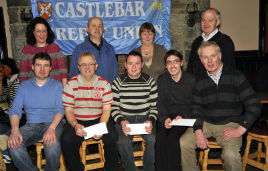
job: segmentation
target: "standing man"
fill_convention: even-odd
[[[221,22],[221,18],[220,13],[217,9],[213,8],[208,8],[202,13],[201,26],[202,32],[203,32],[201,36],[197,37],[192,44],[192,46],[190,56],[188,62],[187,68],[187,72],[189,72],[195,75],[198,81],[202,76],[206,75],[205,69],[201,62],[197,53],[197,51],[203,41],[214,41],[218,44],[221,49],[222,55],[222,61],[226,66],[235,68],[235,59],[234,44],[231,38],[227,35],[220,32],[219,29]]]
[[[165,63],[167,71],[161,75],[158,79],[157,83],[158,91],[158,99],[157,103],[158,113],[157,125],[156,140],[156,157],[155,161],[157,170],[181,170],[180,149],[179,141],[180,137],[185,131],[187,127],[177,126],[171,126],[170,124],[174,119],[187,118],[192,117],[192,90],[195,85],[196,81],[195,77],[191,74],[187,72],[182,72],[183,61],[183,57],[181,53],[175,50],[169,50],[166,54],[164,58]]]
[[[187,129],[180,139],[182,158],[182,165],[183,171],[199,171],[196,160],[195,148],[205,149],[209,147],[207,138],[212,136],[216,138],[217,143],[223,147],[222,154],[226,170],[231,171],[242,171],[242,165],[240,151],[242,143],[242,136],[253,124],[260,114],[261,109],[261,105],[254,91],[245,77],[241,72],[227,66],[221,61],[222,55],[219,46],[214,42],[207,41],[202,43],[198,50],[198,52],[200,59],[206,70],[206,76],[202,79],[198,81],[193,91],[193,114],[195,114],[197,119],[193,127]]]
[[[133,135],[129,135],[130,128],[126,126],[127,124],[140,123],[148,123],[145,129],[148,134],[141,135],[145,141],[145,151],[143,159],[143,170],[150,171],[154,170],[154,155],[155,133],[155,124],[157,112],[156,104],[157,98],[157,87],[154,79],[150,76],[141,72],[144,65],[141,54],[135,51],[132,51],[127,55],[125,65],[127,72],[117,77],[114,81],[112,86],[113,96],[115,101],[112,105],[112,116],[116,123],[116,129],[119,135],[118,146],[119,151],[123,167],[127,171],[132,171],[136,170],[133,153]]]
[[[113,81],[118,75],[118,65],[117,60],[113,46],[111,45],[102,37],[104,32],[103,23],[101,19],[97,17],[94,17],[88,20],[88,26],[86,30],[89,36],[86,37],[84,42],[80,44],[74,49],[71,62],[70,69],[69,78],[71,78],[79,73],[77,66],[78,66],[78,59],[81,53],[86,52],[91,52],[95,57],[98,64],[98,69],[96,70],[96,74],[109,81],[111,85]]]
[[[64,88],[63,96],[62,96],[65,109],[66,118],[68,122],[65,127],[61,139],[61,143],[62,151],[67,169],[71,171],[84,171],[84,166],[80,159],[79,148],[84,140],[84,136],[88,134],[82,129],[84,128],[104,121],[107,124],[108,134],[92,136],[97,140],[102,138],[104,145],[105,164],[104,168],[108,171],[109,170],[114,171],[118,170],[118,152],[116,147],[117,135],[112,120],[109,121],[111,109],[111,104],[114,102],[110,85],[108,81],[95,74],[95,72],[99,66],[97,63],[93,54],[89,52],[84,52],[80,54],[77,66],[81,74],[75,76],[69,80]]]
[[[59,161],[61,152],[60,143],[60,138],[64,124],[61,121],[64,115],[64,111],[62,103],[62,84],[58,81],[48,77],[51,70],[51,57],[47,54],[42,52],[36,54],[33,58],[32,65],[32,69],[35,75],[35,77],[21,83],[18,90],[12,107],[9,113],[11,128],[11,133],[8,139],[8,146],[11,157],[15,165],[19,170],[26,171],[34,171],[39,170],[32,163],[27,151],[27,147],[41,140],[44,142],[44,149],[46,157],[46,163],[44,171],[59,170],[60,165]],[[20,119],[22,115],[22,109],[23,107],[26,113],[27,121],[25,125],[19,128]]]

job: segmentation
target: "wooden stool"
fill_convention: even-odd
[[[83,165],[84,163],[85,169],[86,170],[92,170],[105,167],[104,166],[105,160],[104,155],[103,142],[100,138],[100,140],[94,140],[92,137],[91,139],[84,140],[80,148],[80,155]],[[98,153],[90,154],[86,154],[86,149],[87,145],[91,145],[93,144],[97,144],[98,146]],[[92,160],[92,161],[93,162],[87,163],[88,160]],[[95,160],[98,159],[100,160],[97,162],[93,161],[93,160]]]
[[[143,162],[142,158],[144,154],[145,148],[145,142],[141,136],[139,135],[137,135],[133,137],[133,143],[136,142],[141,142],[141,150],[137,151],[135,151],[133,152],[134,156],[134,158],[139,158],[141,159],[136,159],[135,161],[135,165],[138,166],[143,166]]]
[[[247,163],[248,164],[263,170],[266,171],[268,171],[268,130],[267,126],[264,126],[260,127],[255,127],[250,131],[248,132],[247,139],[247,143],[245,151],[243,158],[243,171],[245,171],[246,167]],[[258,141],[258,144],[257,151],[253,153],[249,154],[250,150],[250,146],[253,139],[254,140]],[[266,149],[266,151],[265,154],[262,150],[262,144],[263,142]],[[261,162],[261,158],[263,158],[265,159],[265,163],[263,163]],[[253,160],[256,159],[258,160]]]
[[[44,146],[43,142],[39,141],[40,142],[35,143],[36,147],[37,157],[37,167],[39,170],[43,170],[42,167],[42,166],[46,164],[46,160],[42,158],[42,149],[44,148],[43,144]],[[60,171],[65,171],[67,170],[64,163],[63,155],[61,153],[60,160]]]
[[[0,152],[0,170],[3,171],[1,170],[6,171],[6,166],[2,156],[1,150]]]
[[[208,138],[208,140],[209,148],[200,151],[199,160],[199,164],[201,165],[201,169],[202,171],[206,171],[208,170],[207,168],[209,164],[220,165],[222,165],[223,169],[221,170],[224,170],[224,164],[222,160],[220,159],[214,159],[208,158],[208,156],[210,149],[222,149],[222,147],[217,143],[215,138],[213,137],[212,137]]]

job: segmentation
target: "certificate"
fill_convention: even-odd
[[[192,127],[194,124],[196,120],[197,119],[179,119],[177,120],[173,119],[171,123],[172,126],[188,126]]]
[[[129,135],[134,135],[145,134],[149,134],[145,131],[145,127],[150,125],[148,124],[150,123],[141,123],[137,124],[126,124],[126,127],[129,127],[130,129]]]
[[[100,135],[107,134],[108,132],[106,125],[106,123],[104,122],[103,122],[96,124],[85,128],[83,129],[86,133],[87,131],[87,136],[84,137],[84,139],[88,139],[94,136],[95,135]]]

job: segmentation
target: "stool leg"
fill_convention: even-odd
[[[252,140],[250,136],[248,134],[247,139],[247,143],[245,151],[243,158],[242,166],[242,170],[245,171],[246,170],[246,166],[248,161],[249,149],[250,151],[251,140]]]
[[[266,148],[265,162],[265,167],[264,167],[266,171],[268,171],[268,138],[266,138],[266,141],[265,139],[264,144]]]
[[[257,161],[260,162],[261,161],[262,147],[262,142],[258,142],[257,155]]]
[[[40,171],[42,168],[42,147],[38,145],[36,145],[37,159],[37,167]]]
[[[202,171],[207,171],[208,161],[208,156],[210,149],[209,148],[205,150],[204,151],[204,158],[203,162]]]
[[[199,165],[201,166],[201,170],[203,167],[204,153],[204,151],[202,150],[200,150],[199,157]]]
[[[67,170],[65,165],[64,160],[62,153],[61,152],[60,161],[60,171],[66,171]]]
[[[0,152],[0,170],[6,171],[6,166],[2,156],[1,150]]]
[[[80,152],[81,160],[85,167],[86,165],[86,146],[83,142],[80,148]]]

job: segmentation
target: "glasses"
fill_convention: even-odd
[[[88,67],[92,67],[96,65],[96,63],[91,63],[85,64],[87,63],[84,63],[77,65],[82,68],[86,68],[88,65]]]
[[[38,33],[36,34],[42,34],[40,33],[46,34],[48,32],[45,30],[35,30],[34,32]]]
[[[172,65],[172,64],[176,65],[180,63],[182,61],[178,60],[174,60],[172,61],[168,61],[167,60],[166,65]]]

